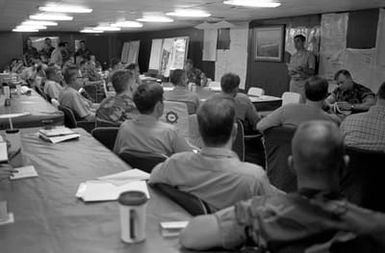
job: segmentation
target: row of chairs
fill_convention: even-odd
[[[385,163],[385,152],[366,151],[349,147],[346,147],[346,152],[350,157],[349,165],[340,172],[341,176],[340,187],[343,194],[348,200],[352,202],[370,209],[385,212],[385,200],[382,192],[384,189],[382,180],[385,176],[385,171],[383,167]],[[294,192],[297,188],[297,179],[294,171],[291,171],[288,165],[288,158],[291,153],[291,141],[296,128],[282,127],[275,127],[264,132],[264,141],[266,156],[266,171],[270,182],[278,188],[287,192]]]

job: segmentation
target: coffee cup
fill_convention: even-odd
[[[118,201],[120,205],[121,236],[121,241],[128,243],[136,243],[144,241],[146,236],[145,234],[146,214],[147,197],[144,192],[138,191],[128,191],[121,194]]]

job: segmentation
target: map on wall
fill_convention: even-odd
[[[150,58],[149,69],[158,71],[158,74],[168,77],[170,73],[170,70],[179,69],[183,69],[185,61],[187,57],[188,47],[189,41],[189,37],[175,37],[177,38],[154,39],[152,42],[151,54]]]
[[[330,81],[334,81],[334,75],[337,70],[341,69],[343,65],[344,51],[346,47],[346,40],[348,21],[348,13],[341,13],[337,14],[326,14],[322,15],[321,22],[321,34],[322,38],[320,48],[320,61],[319,74]]]

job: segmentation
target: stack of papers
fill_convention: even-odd
[[[147,185],[145,181],[149,179],[150,174],[144,172],[137,169],[134,169],[111,175],[100,177],[94,180],[87,181],[80,184],[75,197],[81,198],[84,202],[109,201],[113,201],[118,199],[121,193],[128,191],[141,191],[145,193],[149,200],[150,197]]]
[[[73,139],[76,139],[80,137],[80,135],[74,132],[70,129],[65,127],[56,127],[58,128],[48,129],[43,129],[39,130],[39,135],[42,139],[50,142],[55,144],[61,142]]]
[[[174,221],[172,222],[161,222],[160,225],[161,229],[161,233],[163,237],[178,237],[182,229],[186,227],[188,225],[188,221]]]

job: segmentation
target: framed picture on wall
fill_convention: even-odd
[[[283,60],[284,44],[285,36],[284,38],[285,29],[285,25],[279,25],[275,26],[258,27],[254,28],[255,53],[255,61],[267,61],[280,62]]]

